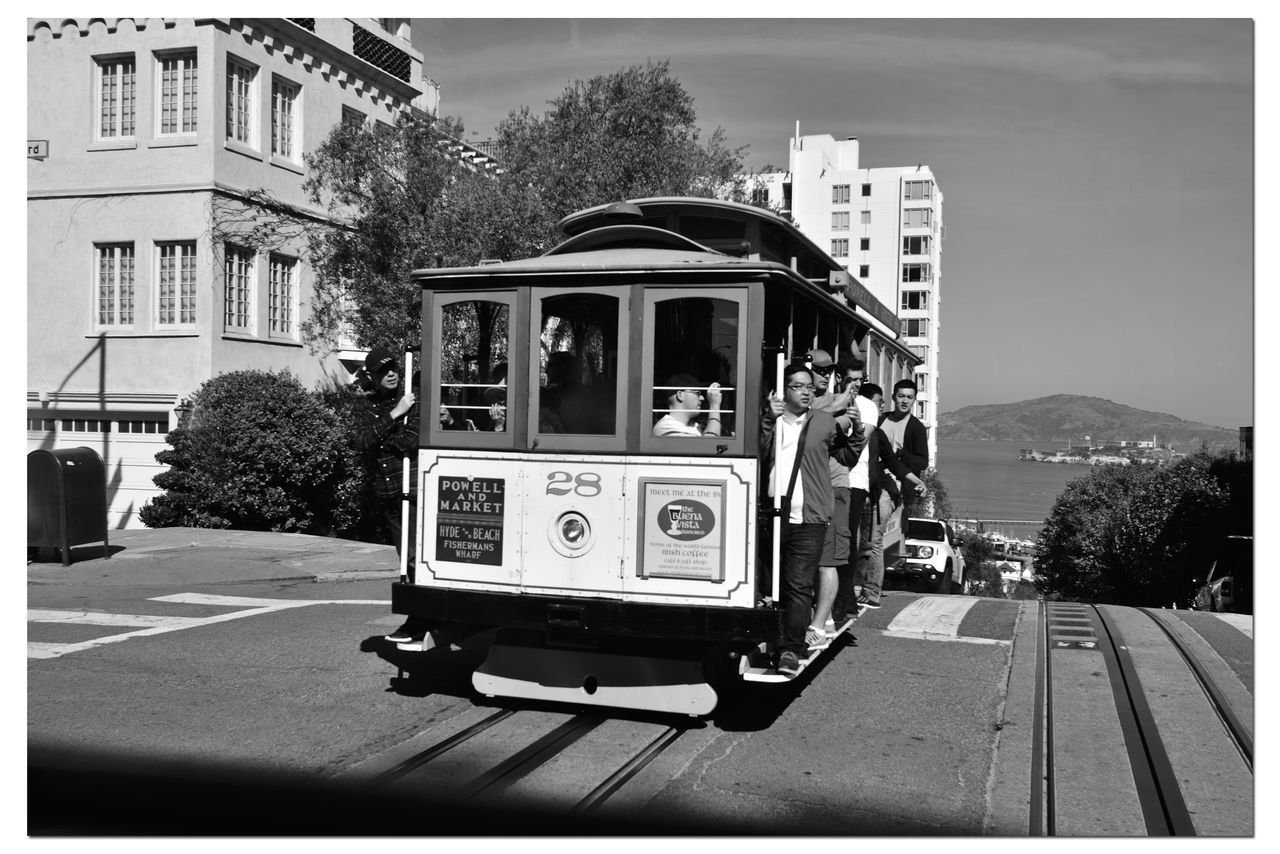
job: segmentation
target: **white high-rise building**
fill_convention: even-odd
[[[900,320],[899,339],[922,360],[913,378],[919,388],[915,413],[928,428],[931,464],[936,461],[939,394],[939,333],[943,195],[928,164],[894,167],[861,168],[858,138],[836,141],[830,134],[798,135],[790,140],[789,172],[761,175],[752,201],[766,202],[790,216],[802,232],[847,268],[852,277],[885,305],[897,312]]]

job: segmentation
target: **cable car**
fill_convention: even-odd
[[[422,290],[421,426],[415,575],[393,585],[393,611],[449,625],[500,629],[472,683],[483,694],[700,715],[710,713],[731,680],[787,681],[769,666],[769,654],[783,631],[767,462],[759,459],[762,405],[778,385],[782,364],[819,346],[837,357],[856,349],[871,327],[868,317],[829,292],[838,267],[782,218],[757,208],[706,199],[657,199],[603,206],[569,216],[559,226],[568,239],[538,258],[465,268],[425,269],[411,274]],[[907,376],[916,362],[898,345],[896,370]],[[804,271],[798,257],[817,266]]]

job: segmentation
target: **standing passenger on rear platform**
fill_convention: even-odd
[[[834,511],[834,499],[828,462],[841,430],[847,430],[852,420],[846,415],[834,418],[828,413],[811,409],[815,390],[812,372],[802,364],[791,364],[784,370],[782,398],[771,396],[762,423],[761,446],[769,468],[769,495],[773,497],[774,469],[783,498],[780,549],[781,600],[784,612],[784,625],[777,665],[778,672],[791,678],[800,673],[799,659],[809,653],[806,634],[812,616],[814,584],[828,527]]]

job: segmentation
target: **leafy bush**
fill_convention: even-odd
[[[1100,468],[1070,483],[1054,504],[1036,545],[1037,588],[1043,593],[1066,600],[1144,606],[1188,604],[1195,591],[1195,577],[1202,574],[1223,537],[1232,531],[1229,488],[1214,476],[1212,458],[1202,453],[1165,467],[1133,466]]]
[[[193,410],[186,424],[168,434],[171,448],[155,455],[158,461],[171,467],[153,479],[165,492],[147,502],[139,515],[149,527],[182,526],[319,533],[358,523],[342,500],[349,500],[353,491],[346,438],[340,418],[319,396],[307,392],[290,372],[245,371],[222,374],[205,382],[192,398]]]

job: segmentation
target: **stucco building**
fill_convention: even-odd
[[[404,109],[436,110],[437,88],[423,76],[423,55],[412,48],[407,19],[96,18],[28,20],[27,89],[28,166],[27,377],[28,449],[92,446],[108,463],[109,523],[112,528],[138,526],[137,513],[154,488],[155,460],[182,400],[213,375],[240,369],[289,369],[308,387],[349,379],[338,355],[312,355],[299,335],[311,292],[300,234],[266,247],[237,243],[246,197],[261,190],[307,217],[326,218],[303,193],[304,153],[315,149],[339,121],[393,122]]]
[[[936,462],[940,352],[942,221],[943,194],[928,164],[895,167],[861,167],[859,139],[835,140],[830,134],[800,135],[798,131],[790,140],[788,172],[767,173],[756,181],[754,202],[765,202],[790,215],[801,230],[845,268],[856,283],[897,314],[898,328],[887,331],[921,360],[911,376],[919,388],[915,413],[929,429],[930,459]],[[889,394],[892,386],[876,378],[892,372],[882,369],[870,375]]]

